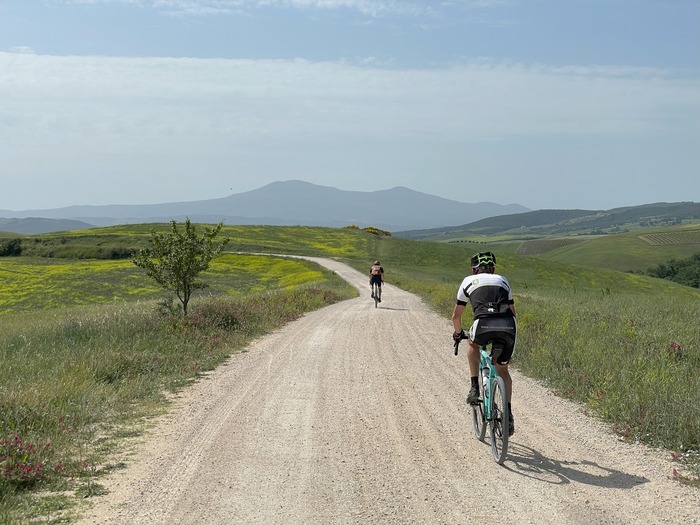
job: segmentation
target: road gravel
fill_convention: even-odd
[[[465,401],[469,378],[466,355],[453,356],[451,322],[430,310],[418,297],[387,284],[378,309],[371,300],[367,276],[333,260],[315,259],[357,287],[362,296],[315,311],[257,341],[175,397],[171,411],[159,419],[126,461],[127,467],[102,481],[110,493],[95,499],[80,524],[266,524],[538,524],[700,524],[700,491],[671,480],[674,466],[668,453],[620,441],[605,425],[587,416],[580,406],[557,397],[540,384],[515,372],[513,409],[517,427],[504,466],[494,464],[488,443],[478,442],[471,431],[471,413]]]

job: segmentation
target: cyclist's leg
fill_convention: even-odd
[[[475,341],[479,321],[477,318],[473,323],[469,330],[469,334],[467,356],[470,373],[470,391],[467,398],[468,403],[473,403],[478,400],[480,392],[480,386],[479,369],[481,356],[480,355],[480,344]]]
[[[504,365],[496,363],[496,368],[504,383],[505,388],[506,400],[508,404],[509,422],[509,436],[512,436],[515,432],[515,424],[511,406],[512,392],[512,379],[508,370],[508,364],[504,364]]]
[[[381,302],[381,277],[379,276],[372,276],[372,284],[377,286],[377,300]],[[374,286],[373,289],[374,291]]]
[[[468,342],[468,348],[467,355],[471,377],[478,377],[479,372],[480,358],[480,345],[474,342],[470,339]]]
[[[503,378],[507,400],[510,406],[512,395],[512,378],[509,372],[508,365],[513,353],[514,345],[514,338],[508,333],[501,333],[501,339],[506,343],[501,354],[496,361],[496,369],[501,377]]]
[[[515,431],[515,426],[514,419],[511,407],[512,393],[512,378],[509,372],[508,365],[515,349],[515,319],[505,320],[505,325],[506,329],[500,335],[500,341],[505,344],[500,354],[496,359],[496,368],[503,381],[505,389],[506,399],[508,405],[509,421],[509,427],[508,432],[511,437]]]
[[[503,379],[508,403],[510,404],[512,397],[512,378],[508,369],[508,365],[512,357],[515,347],[516,322],[514,317],[504,317],[500,318],[495,318],[490,320],[490,325],[494,327],[493,331],[489,333],[489,339],[499,341],[500,353],[495,356],[496,368],[499,374]]]
[[[505,390],[508,403],[511,403],[512,393],[512,379],[508,369],[508,364],[503,365],[496,363],[496,369],[499,375],[503,378],[505,386]]]

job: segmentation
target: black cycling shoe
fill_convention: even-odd
[[[512,412],[509,415],[509,436],[512,436],[515,432],[515,427],[514,420]]]
[[[467,399],[467,403],[471,405],[475,405],[478,404],[479,400],[479,391],[478,387],[474,386],[472,386],[468,394]]]

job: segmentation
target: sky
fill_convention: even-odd
[[[700,201],[700,0],[0,0],[0,210],[41,210],[77,205],[145,204],[213,199],[253,190],[275,181],[299,180],[349,191],[378,191],[400,186],[466,203],[519,204],[531,209],[578,209],[601,210],[659,202]]]

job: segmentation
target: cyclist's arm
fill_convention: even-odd
[[[458,333],[462,331],[461,317],[466,307],[466,303],[462,301],[458,301],[455,306],[453,311],[452,318],[453,325],[455,333]]]

